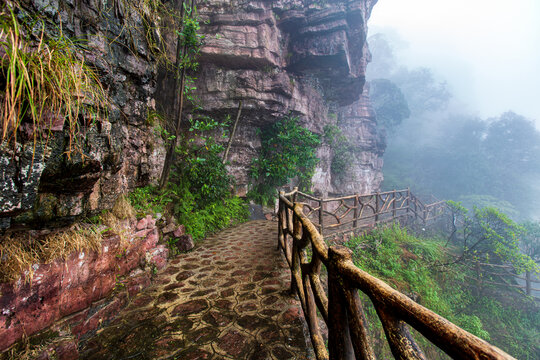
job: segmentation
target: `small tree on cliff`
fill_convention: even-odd
[[[258,158],[253,159],[250,174],[255,183],[248,196],[259,203],[265,204],[275,197],[277,187],[285,185],[291,178],[298,177],[300,190],[309,190],[317,161],[316,150],[320,142],[319,136],[302,127],[298,123],[298,117],[286,116],[280,120],[258,131],[261,138],[262,147]]]
[[[494,264],[503,264],[508,263],[512,265],[518,273],[528,271],[539,270],[538,266],[530,256],[522,252],[520,245],[520,239],[525,235],[525,229],[517,224],[505,215],[494,208],[488,207],[480,209],[474,208],[471,217],[468,210],[458,203],[449,200],[448,204],[452,213],[454,230],[451,234],[450,241],[461,247],[461,253],[456,260],[464,262],[476,261]]]
[[[375,79],[370,82],[370,96],[377,115],[377,123],[385,127],[386,129],[391,130],[401,124],[403,120],[410,116],[410,111],[404,95],[398,86],[388,79]]]
[[[190,100],[190,93],[193,88],[190,84],[192,79],[186,76],[187,70],[196,70],[199,64],[196,60],[204,36],[198,33],[200,26],[198,19],[194,0],[190,0],[189,8],[183,0],[181,9],[182,25],[180,31],[177,31],[178,39],[177,37],[176,74],[175,92],[180,91],[178,104],[176,104],[178,98],[175,96],[175,108],[177,109],[174,135],[171,137],[165,160],[163,169],[160,180],[160,188],[163,189],[167,184],[175,154],[175,149],[178,143],[182,121],[182,115],[184,104],[184,95]]]

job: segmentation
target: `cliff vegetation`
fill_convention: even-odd
[[[469,248],[464,248],[462,236],[451,239],[447,235],[427,234],[425,230],[413,231],[395,225],[378,229],[362,237],[353,238],[345,244],[354,252],[353,259],[356,265],[373,275],[384,280],[393,287],[406,294],[417,302],[441,315],[468,331],[502,349],[519,359],[536,359],[540,354],[540,314],[534,299],[526,296],[521,291],[505,285],[495,285],[491,282],[500,281],[499,277],[486,273],[478,274],[473,264],[480,259],[489,258],[492,263],[499,263],[527,260],[530,268],[538,273],[539,267],[519,251],[517,238],[527,242],[526,237],[539,235],[527,232],[513,238],[499,226],[504,223],[515,231],[524,230],[513,222],[508,223],[506,217],[493,209],[478,210],[472,223],[485,228],[472,233],[471,239],[485,240],[484,246],[473,251]],[[369,329],[374,338],[375,350],[380,358],[391,358],[392,356],[378,317],[368,298],[364,296]],[[413,334],[430,359],[447,359],[446,355],[417,333]],[[514,244],[504,243],[504,247],[518,252],[513,255],[508,254],[502,255],[500,251],[501,242],[489,237],[487,233],[499,235]],[[486,212],[496,215],[487,221],[482,217]],[[510,275],[504,279],[510,284],[516,281]],[[470,253],[464,257],[464,251]]]

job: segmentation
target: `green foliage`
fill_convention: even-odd
[[[539,269],[532,258],[521,251],[519,241],[525,230],[503,213],[494,208],[488,207],[480,209],[474,208],[471,217],[468,210],[459,203],[448,201],[454,219],[453,224],[457,224],[450,238],[453,243],[461,247],[460,261],[468,261],[472,260],[498,264],[512,264],[518,273]]]
[[[535,360],[539,358],[540,352],[540,311],[538,311],[538,307],[531,303],[516,299],[509,299],[502,297],[487,296],[477,297],[472,297],[473,301],[470,305],[470,312],[480,318],[484,325],[491,335],[491,343],[501,348],[518,359]]]
[[[149,186],[136,189],[130,194],[129,198],[132,205],[140,216],[150,213],[159,213],[163,214],[168,213],[175,216],[179,222],[186,227],[186,232],[192,235],[195,240],[201,239],[210,234],[230,226],[246,221],[249,217],[249,213],[245,202],[241,199],[237,197],[228,197],[221,199],[202,205],[196,202],[196,198],[200,198],[200,194],[192,194],[187,187],[185,182],[178,184],[171,182],[165,189],[160,191],[157,187]],[[174,245],[174,238],[169,245]]]
[[[313,174],[318,161],[316,154],[316,150],[320,142],[319,136],[300,126],[297,117],[288,116],[262,129],[259,133],[262,145],[260,155],[252,161],[250,176],[255,180],[255,184],[248,196],[259,203],[266,204],[276,196],[276,188],[284,185],[291,179],[297,176],[299,183],[299,189],[309,191]]]
[[[471,270],[462,264],[452,262],[454,249],[445,249],[445,240],[440,238],[420,238],[412,235],[405,229],[395,226],[379,228],[364,236],[352,238],[345,245],[353,251],[353,260],[356,265],[374,276],[378,277],[424,306],[443,316],[462,328],[486,340],[521,359],[534,359],[538,354],[540,327],[540,314],[535,307],[534,303],[521,296],[508,298],[508,293],[493,292],[488,296],[477,296],[475,285],[468,279],[473,276]],[[389,349],[383,345],[386,341],[374,308],[366,296],[361,296],[364,302],[370,333],[374,338],[375,350],[380,358],[390,357]],[[420,335],[415,335],[418,342],[425,351],[428,358],[444,358],[437,349]],[[455,202],[457,212],[461,206]],[[450,264],[443,267],[439,264]]]
[[[149,213],[158,214],[164,214],[168,204],[173,201],[169,190],[159,192],[157,188],[153,186],[147,186],[134,189],[128,196],[130,203],[137,213],[137,216],[143,216]]]
[[[218,142],[213,134],[225,125],[209,117],[201,116],[194,119],[190,119],[190,126],[186,135],[183,135],[179,145],[176,149],[176,160],[173,166],[173,172],[171,176],[171,181],[178,184],[184,183],[189,191],[194,196],[194,200],[199,210],[212,203],[230,196],[231,191],[233,184],[233,179],[228,173],[220,155],[224,151],[224,147]]]
[[[333,152],[331,167],[332,174],[341,179],[344,175],[346,170],[354,159],[355,148],[348,138],[343,134],[341,129],[337,125],[329,124],[324,127],[324,132],[323,139],[331,148]]]
[[[441,290],[435,279],[431,278],[432,273],[428,266],[441,257],[442,249],[440,241],[428,239],[418,239],[410,234],[405,229],[397,226],[379,228],[361,238],[354,238],[345,245],[354,250],[354,261],[359,267],[384,279],[389,281],[410,296],[421,299],[422,304],[439,313],[448,313],[448,306],[441,301]]]
[[[209,234],[248,219],[248,211],[244,201],[237,197],[231,197],[231,192],[233,179],[228,173],[220,155],[224,149],[218,142],[215,135],[229,121],[228,117],[224,122],[219,122],[210,117],[200,116],[190,120],[190,125],[186,134],[181,135],[179,145],[176,149],[176,157],[170,179],[165,188],[161,191],[152,186],[137,189],[130,194],[131,203],[138,213],[143,214],[150,211],[154,213],[169,213],[174,216],[186,227],[186,231],[196,239],[200,239]],[[159,128],[163,136],[168,139],[173,138],[166,130]]]
[[[410,112],[407,101],[404,95],[398,86],[388,79],[375,79],[370,82],[370,97],[377,115],[377,124],[386,128],[387,129],[392,130],[404,120],[410,116]]]
[[[14,10],[5,3],[0,8],[0,53],[4,54],[0,60],[0,98],[2,103],[1,120],[2,141],[15,144],[17,140],[19,127],[25,122],[32,123],[34,145],[41,137],[46,138],[56,119],[65,119],[64,127],[69,137],[67,152],[68,157],[73,151],[80,152],[82,146],[81,125],[88,126],[93,124],[107,104],[105,93],[97,75],[79,56],[80,51],[77,42],[65,36],[60,28],[55,34],[46,33],[44,21],[21,15],[21,23]]]
[[[529,257],[521,252],[519,245],[519,238],[524,229],[519,226],[504,214],[493,208],[474,209],[474,216],[471,231],[471,235],[475,238],[476,243],[471,245],[470,249],[485,254],[486,260],[490,260],[494,257],[501,262],[510,262],[519,274],[525,271],[531,271],[537,267],[533,260]]]
[[[192,235],[194,239],[200,239],[211,233],[215,232],[230,226],[238,224],[247,220],[249,216],[249,212],[244,201],[237,197],[224,199],[224,201],[212,203],[199,210],[197,210],[189,214],[185,213],[180,213],[179,217],[179,221],[185,225],[186,231]]]
[[[524,231],[522,238],[522,242],[523,252],[527,255],[531,257],[536,263],[540,263],[540,222],[535,222],[529,221],[522,224]]]
[[[185,48],[181,64],[181,67],[192,70],[197,70],[199,64],[196,60],[200,50],[200,47],[204,39],[204,35],[199,33],[200,27],[199,19],[196,8],[190,9],[184,2],[185,15],[184,15],[182,31],[177,31],[177,35],[179,36],[181,45]]]

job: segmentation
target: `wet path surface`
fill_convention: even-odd
[[[204,241],[192,251],[174,258],[165,269],[157,274],[154,285],[132,299],[131,304],[120,313],[118,317],[86,342],[80,352],[82,359],[264,359],[307,359],[307,349],[299,302],[289,295],[290,273],[280,252],[276,250],[277,236],[277,223],[258,219],[224,231]]]

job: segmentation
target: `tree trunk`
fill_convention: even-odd
[[[175,95],[175,108],[177,108],[176,117],[176,123],[174,137],[168,147],[160,180],[159,188],[163,189],[167,183],[170,175],[170,172],[174,158],[175,149],[177,145],[181,127],[183,106],[184,98],[185,78],[186,69],[182,64],[183,57],[186,52],[186,45],[182,46],[181,43],[181,33],[183,32],[184,8],[184,1],[182,1],[180,13],[182,22],[179,33],[177,37],[177,52],[175,65],[176,71],[176,79],[174,92],[178,92],[178,85],[180,85],[180,90],[179,107],[176,106],[177,100]],[[191,0],[191,8],[193,11],[194,5],[194,0]]]
[[[227,160],[228,155],[230,148],[232,144],[233,138],[234,137],[241,113],[242,107],[242,100],[240,100],[238,107],[237,116],[231,133],[229,139],[227,147],[223,156],[223,162],[224,164]]]

